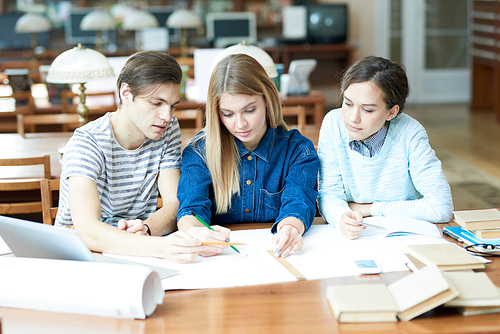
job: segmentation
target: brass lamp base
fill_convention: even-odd
[[[80,126],[82,126],[88,122],[89,118],[89,110],[87,106],[85,105],[86,101],[86,97],[85,92],[86,88],[84,85],[84,83],[80,83],[79,91],[79,103],[76,110],[79,115],[79,118]]]

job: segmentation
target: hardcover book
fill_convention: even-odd
[[[430,265],[423,268],[417,272],[410,274],[387,286],[380,284],[335,285],[327,287],[327,298],[335,318],[340,322],[393,322],[396,317],[404,321],[410,320],[457,297],[458,293],[451,283],[446,279],[438,267],[434,265]]]
[[[454,211],[455,222],[461,226],[465,228],[470,230],[483,229],[489,229],[500,228],[500,211],[497,209],[483,209],[479,210],[470,210]]]
[[[445,304],[444,307],[493,307],[500,308],[500,290],[493,283],[486,273],[469,271],[464,272],[458,271],[460,272],[448,272],[444,273],[445,277],[450,280],[459,293],[459,296]]]
[[[478,237],[484,239],[491,239],[500,238],[500,229],[479,229],[475,230],[472,230],[470,231]]]
[[[432,244],[412,245],[408,245],[408,254],[427,265],[433,264],[438,266],[443,271],[455,270],[478,269],[482,269],[485,267],[485,263],[475,256],[472,255],[457,245],[450,243],[443,244]]]

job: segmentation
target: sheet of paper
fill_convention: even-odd
[[[162,284],[165,290],[178,289],[198,289],[227,287],[295,281],[295,277],[267,253],[271,245],[270,240],[272,235],[268,229],[231,231],[231,242],[243,242],[247,245],[237,247],[241,254],[236,253],[233,249],[228,248],[220,255],[208,258],[198,257],[192,263],[184,264],[176,264],[163,259],[134,257],[120,257],[139,262],[176,269],[180,271],[178,275],[162,280]],[[384,272],[404,271],[408,270],[407,264],[409,260],[406,256],[407,245],[412,244],[446,243],[445,239],[416,235],[385,238],[361,239],[349,240],[343,236],[339,230],[329,225],[313,225],[304,237],[304,246],[299,253],[288,257],[287,261],[299,271],[308,279],[315,279],[358,275],[359,273],[354,263],[355,259],[372,259],[376,261]]]
[[[9,254],[13,252],[10,249],[1,237],[0,238],[0,255]]]
[[[144,319],[153,313],[157,305],[163,302],[164,293],[162,289],[159,275],[148,268],[143,266],[126,265],[113,263],[105,263],[27,258],[17,257],[0,257],[0,267],[2,271],[0,278],[0,307],[16,308],[109,317],[137,319]]]

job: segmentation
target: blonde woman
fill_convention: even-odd
[[[177,194],[180,204],[177,218],[179,229],[202,241],[224,241],[230,238],[230,229],[215,225],[222,224],[257,222],[273,222],[271,243],[276,255],[285,257],[303,247],[302,236],[311,225],[316,212],[315,205],[317,194],[316,182],[319,165],[319,160],[312,142],[295,130],[289,130],[282,116],[281,103],[277,90],[261,65],[251,57],[243,54],[227,56],[216,65],[210,80],[206,110],[206,126],[183,151],[183,165]],[[226,247],[213,245],[199,255],[210,256],[218,254]],[[213,230],[208,229],[197,218],[211,225]]]

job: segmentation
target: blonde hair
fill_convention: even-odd
[[[274,128],[281,127],[288,131],[288,127],[283,118],[281,101],[276,87],[266,73],[263,67],[253,58],[244,54],[234,54],[223,58],[216,66],[210,78],[206,108],[206,128],[203,136],[206,144],[206,155],[205,160],[211,175],[216,205],[216,214],[226,213],[231,207],[231,199],[234,194],[239,194],[240,190],[239,179],[239,170],[240,158],[234,136],[227,130],[220,119],[219,112],[219,105],[221,96],[226,93],[238,95],[257,95],[262,96],[266,105],[266,119],[269,127]]]

